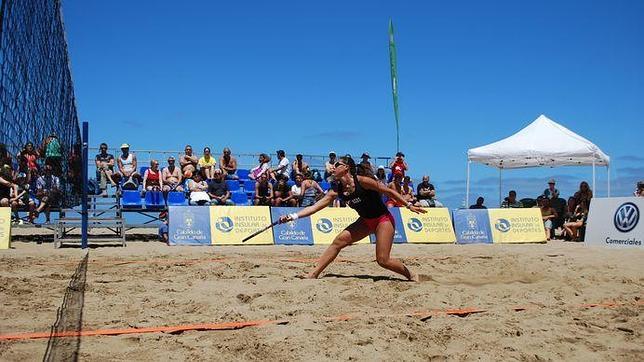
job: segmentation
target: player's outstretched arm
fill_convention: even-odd
[[[280,216],[280,223],[288,222],[298,218],[301,218],[309,216],[317,212],[330,205],[334,201],[337,196],[336,192],[330,189],[325,196],[319,200],[314,204],[301,210],[296,213],[285,215]]]
[[[407,208],[413,212],[418,213],[426,213],[427,211],[423,208],[416,206],[414,206],[411,202],[407,202],[397,191],[393,189],[388,187],[372,178],[362,176],[358,176],[358,181],[362,187],[378,192],[398,201],[399,204],[407,205]]]

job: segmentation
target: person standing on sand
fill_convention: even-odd
[[[308,274],[306,278],[317,279],[320,274],[337,256],[342,249],[372,234],[376,234],[376,259],[379,265],[387,269],[402,275],[409,280],[418,281],[418,275],[410,271],[400,260],[390,257],[391,250],[393,243],[395,220],[382,201],[382,193],[394,199],[401,203],[415,213],[426,213],[425,209],[414,206],[411,202],[407,203],[399,193],[389,188],[372,178],[357,175],[355,161],[348,155],[340,158],[335,164],[333,171],[335,181],[333,189],[328,191],[324,197],[314,204],[295,213],[281,216],[280,223],[284,223],[314,214],[331,204],[338,197],[346,201],[347,205],[358,212],[359,218],[336,236],[333,242],[322,255],[315,269]]]

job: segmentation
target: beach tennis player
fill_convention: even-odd
[[[418,276],[410,271],[400,260],[390,257],[395,229],[395,220],[381,199],[383,194],[398,201],[412,211],[418,213],[425,213],[425,210],[405,201],[400,194],[371,178],[357,175],[356,166],[353,159],[349,156],[343,156],[335,163],[333,173],[336,180],[332,189],[327,192],[325,196],[314,204],[295,213],[281,216],[280,222],[283,223],[309,216],[323,209],[333,202],[338,197],[345,201],[347,205],[356,210],[360,217],[336,236],[333,242],[321,256],[316,267],[305,277],[315,279],[337,256],[342,249],[372,234],[376,235],[376,259],[379,265],[387,269],[402,275],[409,280],[418,281]]]

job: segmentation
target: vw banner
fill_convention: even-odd
[[[459,209],[453,211],[453,220],[456,236],[457,244],[488,243],[493,243],[489,220],[488,211],[484,209]]]
[[[284,245],[313,245],[313,237],[311,227],[311,219],[307,217],[283,224],[279,224],[274,227],[273,230],[274,243]],[[279,220],[280,216],[297,212],[301,208],[289,207],[271,207],[271,217],[273,222]]]
[[[169,223],[168,227],[169,245],[211,245],[210,222],[210,208],[206,206],[170,206],[168,219]]]
[[[273,244],[273,234],[271,228],[244,243],[241,242],[244,238],[265,227],[271,224],[270,208],[266,206],[242,207],[244,206],[210,206],[210,227],[213,245],[260,245]]]
[[[328,207],[310,216],[310,219],[314,243],[315,245],[326,244],[331,244],[336,236],[343,230],[358,219],[358,214],[354,210],[347,207],[339,208],[334,208]],[[355,243],[369,243],[369,238],[366,237]]]
[[[622,197],[618,198],[593,198],[590,207],[587,223],[585,238],[586,245],[616,248],[635,248],[644,249],[643,245],[644,239],[644,222],[641,220],[644,209],[644,198],[632,197]]]

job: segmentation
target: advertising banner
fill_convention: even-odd
[[[11,207],[2,207],[0,210],[0,250],[5,249],[10,249],[11,225]]]
[[[644,198],[639,197],[622,197],[618,198],[593,198],[590,207],[587,223],[585,238],[586,245],[593,246],[600,246],[614,248],[635,248],[644,249],[644,222],[641,217],[644,210]]]
[[[311,219],[307,217],[286,223],[276,225],[273,229],[274,244],[287,245],[313,245],[313,236],[311,228]],[[287,207],[271,207],[271,217],[273,222],[279,220],[280,216],[296,212],[301,208]]]
[[[210,222],[210,208],[206,206],[170,206],[168,219],[169,223],[168,227],[169,245],[211,245]]]
[[[487,243],[492,243],[492,231],[491,233],[488,211],[485,209],[460,209],[453,211],[453,220],[456,236],[456,240],[458,244]]]
[[[358,214],[352,209],[347,207],[339,208],[333,208],[327,207],[311,216],[310,220],[314,243],[315,245],[326,244],[331,244],[336,236],[349,225],[358,219]],[[370,241],[368,237],[366,237],[355,243],[369,243]]]
[[[540,210],[539,208],[528,208],[522,209],[518,208],[516,209],[488,209],[490,227],[494,243],[515,243],[538,242],[546,242],[545,230]]]
[[[449,211],[447,208],[429,208],[425,214],[417,214],[405,208],[399,208],[402,219],[403,229],[408,243],[454,243],[456,240]]]
[[[244,238],[261,229],[271,224],[271,219],[270,208],[267,206],[255,206],[251,207],[235,206],[210,206],[210,231],[212,238],[212,245],[260,245],[273,244],[273,234],[272,229],[267,230],[244,243],[241,242]]]

